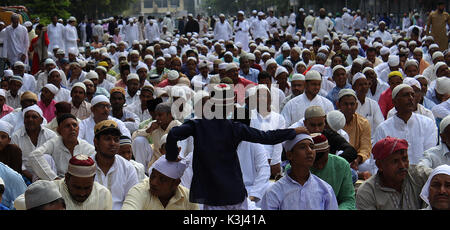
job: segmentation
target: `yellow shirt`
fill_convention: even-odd
[[[357,155],[362,157],[362,163],[370,157],[370,155],[372,146],[371,141],[371,129],[369,121],[360,115],[355,113],[351,122],[345,125],[344,130],[349,134],[350,143],[357,151]]]
[[[186,188],[180,185],[178,186],[175,194],[169,201],[166,207],[163,207],[158,197],[151,195],[150,191],[150,187],[149,178],[146,178],[140,183],[131,188],[128,193],[123,203],[122,210],[199,210],[198,204],[193,203],[189,202],[189,189]]]

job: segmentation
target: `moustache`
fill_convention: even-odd
[[[397,173],[399,174],[405,172],[409,171],[408,170],[407,168],[402,168],[398,170]]]

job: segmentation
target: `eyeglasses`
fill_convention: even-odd
[[[93,107],[102,108],[104,108],[111,109],[111,105],[109,104],[97,104]]]

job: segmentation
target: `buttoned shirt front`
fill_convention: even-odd
[[[431,148],[425,151],[423,155],[424,155],[422,159],[419,161],[418,165],[422,165],[433,169],[441,165],[445,164],[450,165],[450,152],[447,144],[446,144],[441,141],[441,143],[437,146]]]
[[[94,120],[93,115],[90,116],[90,117],[82,121],[79,125],[79,133],[78,137],[87,141],[89,144],[94,145],[93,141],[95,136],[94,129],[94,128],[96,124]],[[125,135],[126,136],[131,137],[130,131],[126,128],[125,124],[122,121],[110,116],[109,115],[108,120],[112,120],[116,122],[121,132],[121,135]]]
[[[334,109],[333,104],[329,100],[324,97],[317,95],[311,100],[307,99],[306,92],[290,100],[284,107],[281,113],[284,116],[287,127],[298,121],[304,117],[304,113],[307,108],[314,105],[321,106],[326,114]]]
[[[72,101],[71,102],[71,113],[79,119],[82,120],[89,118],[92,112],[91,111],[91,104],[89,103],[90,102],[84,101],[80,104],[79,108],[75,107]]]

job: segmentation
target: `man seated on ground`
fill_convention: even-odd
[[[83,120],[87,118],[91,115],[91,104],[87,101],[85,100],[87,96],[87,89],[85,84],[81,82],[77,82],[72,86],[71,93],[71,97],[72,99],[70,103],[71,103],[71,113],[77,117],[78,119]]]
[[[120,139],[120,145],[119,152],[118,154],[130,162],[135,167],[139,182],[143,182],[141,181],[146,178],[148,177],[145,175],[145,167],[140,163],[139,163],[132,159],[133,154],[132,149],[131,140],[129,137],[125,136],[121,136]]]
[[[424,152],[423,157],[419,162],[418,165],[422,165],[433,169],[441,165],[450,165],[450,153],[449,149],[450,143],[450,115],[446,116],[441,122],[439,127],[440,137],[440,142],[438,146],[433,147],[429,149]]]
[[[324,181],[310,172],[310,169],[314,163],[316,153],[314,149],[314,144],[311,136],[304,134],[298,134],[293,140],[289,140],[284,143],[287,158],[291,164],[291,168],[287,173],[287,175],[283,177],[268,189],[262,199],[261,210],[268,210],[338,210],[338,205],[337,200],[332,188],[329,184]]]
[[[431,172],[431,169],[420,166],[409,165],[408,154],[408,143],[405,139],[400,139],[389,136],[378,141],[373,147],[372,152],[378,168],[378,172],[367,180],[358,188],[356,196],[356,206],[358,210],[416,210],[424,207],[424,203],[419,196],[422,188]]]
[[[434,169],[431,173],[427,181],[422,189],[420,196],[429,206],[425,210],[450,210],[450,201],[449,199],[450,189],[448,185],[450,184],[450,165],[441,165]]]
[[[115,118],[122,121],[125,125],[128,130],[132,133],[137,130],[140,122],[140,120],[137,115],[130,111],[126,105],[126,94],[125,89],[124,89],[120,87],[115,87],[111,89],[110,94],[110,102],[112,109],[110,115]]]
[[[198,204],[192,203],[189,200],[189,189],[186,188],[180,185],[181,180],[180,180],[186,168],[186,163],[182,160],[175,162],[171,162],[167,161],[165,156],[161,156],[153,165],[153,168],[149,178],[144,179],[144,181],[131,188],[126,197],[122,210],[198,210],[199,208]]]
[[[22,173],[22,152],[20,148],[16,145],[11,143],[11,137],[13,128],[12,125],[7,122],[0,120],[0,162],[1,162],[8,166],[15,171],[20,174]]]
[[[59,190],[55,183],[51,181],[42,180],[38,180],[29,186],[25,192],[24,197],[25,206],[26,210],[66,210],[66,203]]]
[[[46,127],[51,130],[58,134],[57,130],[58,128],[58,123],[57,118],[64,114],[71,113],[71,105],[69,102],[65,102],[63,101],[55,104],[56,111],[55,112],[56,115],[54,119],[49,123],[44,127]],[[81,122],[81,120],[77,118],[76,120],[79,122]]]
[[[311,169],[311,173],[317,176],[332,186],[334,192],[339,206],[339,210],[355,210],[355,191],[352,180],[352,174],[349,165],[345,159],[339,156],[333,154],[329,154],[330,147],[327,139],[324,134],[315,133],[311,135],[314,142],[314,149],[316,152],[316,157],[313,165]]]

